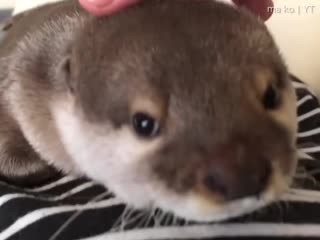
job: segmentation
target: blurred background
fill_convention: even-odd
[[[275,4],[274,14],[267,23],[270,30],[273,34],[289,66],[291,72],[299,77],[304,81],[309,83],[320,98],[320,0],[274,0]]]
[[[286,60],[291,72],[309,84],[320,98],[320,0],[274,0],[275,6],[273,10],[274,13],[270,20],[266,23],[273,35],[280,48],[281,51]],[[45,2],[51,2],[56,0],[0,0],[0,20],[8,17],[13,9],[15,14]],[[232,0],[219,0],[229,2]]]
[[[8,0],[0,0],[0,21],[7,17],[10,13],[11,12],[10,10],[14,5],[14,1]]]

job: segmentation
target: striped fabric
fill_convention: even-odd
[[[299,117],[299,135],[298,144],[301,151],[301,158],[292,190],[283,197],[283,201],[249,215],[230,221],[217,224],[197,224],[180,220],[169,214],[156,210],[150,212],[136,211],[127,207],[103,187],[91,181],[84,179],[79,179],[69,176],[62,177],[44,185],[31,189],[23,189],[4,183],[0,183],[0,240],[73,240],[77,239],[96,240],[165,240],[180,239],[184,240],[199,239],[254,239],[258,240],[275,239],[320,239],[320,188],[319,184],[320,174],[320,149],[320,111],[319,102],[303,82],[294,79],[294,83],[298,97],[297,106]]]

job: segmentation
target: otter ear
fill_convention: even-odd
[[[75,89],[75,84],[72,78],[71,70],[72,72],[71,65],[71,59],[69,55],[65,57],[64,57],[60,63],[59,67],[58,68],[60,80],[62,80],[72,94],[74,93]]]

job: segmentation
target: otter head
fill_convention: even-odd
[[[215,1],[160,1],[154,0],[143,3],[110,17],[91,19],[81,31],[61,69],[68,87],[64,100],[57,104],[55,116],[62,140],[74,162],[90,177],[104,184],[128,204],[138,208],[159,207],[187,219],[201,221],[221,220],[247,213],[278,199],[288,187],[296,164],[296,149],[295,144],[296,122],[295,97],[285,65],[272,38],[263,23],[247,12]]]

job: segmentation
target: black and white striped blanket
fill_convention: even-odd
[[[254,239],[258,240],[273,239],[320,239],[320,108],[318,100],[308,89],[306,85],[294,80],[298,100],[296,105],[299,116],[299,134],[298,145],[304,156],[300,161],[296,176],[296,183],[289,194],[283,197],[283,201],[249,215],[223,223],[199,224],[183,221],[157,210],[149,212],[135,211],[127,207],[103,187],[91,181],[67,176],[56,179],[45,185],[30,189],[23,189],[0,182],[0,240],[74,240],[78,239],[95,240],[165,240],[180,239],[184,240],[199,239]]]

